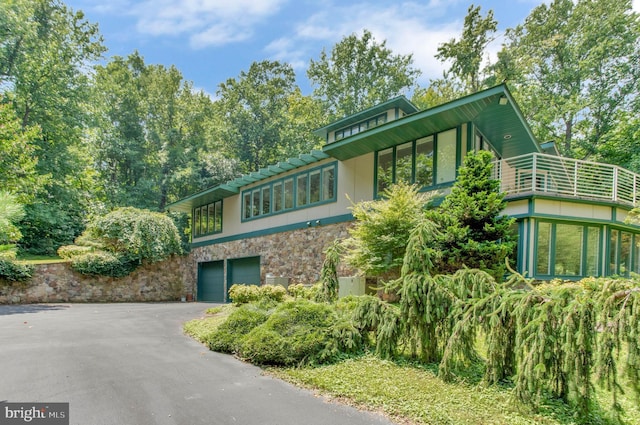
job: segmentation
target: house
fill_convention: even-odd
[[[625,219],[637,200],[638,175],[617,166],[560,157],[552,144],[538,144],[506,85],[500,85],[421,112],[404,97],[397,97],[367,110],[344,118],[316,131],[326,142],[322,149],[285,160],[193,195],[168,206],[171,210],[187,212],[192,216],[192,255],[197,266],[199,300],[225,301],[228,287],[234,283],[310,283],[318,280],[323,257],[322,252],[334,239],[346,237],[353,218],[350,212],[352,202],[375,199],[391,183],[402,180],[419,184],[425,191],[438,190],[446,192],[456,179],[457,170],[468,151],[484,149],[493,152],[496,158],[494,170],[508,201],[504,214],[516,217],[518,233],[517,270],[528,276],[541,279],[559,278],[576,279],[588,276],[623,275],[640,271],[640,227],[626,223]],[[340,274],[347,276],[356,273],[343,264]]]

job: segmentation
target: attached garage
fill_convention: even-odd
[[[200,262],[198,269],[198,277],[197,300],[200,301],[219,302],[221,303],[225,302],[224,265],[224,261]]]
[[[228,268],[227,273],[227,279],[228,287],[230,287],[234,284],[251,284],[260,285],[261,281],[260,272],[260,256],[248,257],[228,260],[227,264]]]

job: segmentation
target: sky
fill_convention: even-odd
[[[482,16],[492,9],[498,24],[498,37],[490,47],[488,61],[495,57],[503,39],[504,30],[522,23],[534,7],[542,4],[544,0],[355,0],[109,0],[62,0],[75,11],[82,10],[89,22],[98,24],[106,46],[105,61],[115,55],[126,56],[137,50],[144,58],[146,64],[176,65],[186,80],[191,81],[197,90],[203,90],[214,97],[219,84],[230,78],[236,78],[254,62],[265,60],[278,60],[292,65],[303,93],[310,94],[312,88],[305,74],[311,59],[317,60],[323,49],[329,54],[333,46],[344,37],[355,33],[361,35],[364,28],[372,33],[378,43],[385,41],[394,54],[413,55],[414,67],[422,71],[419,85],[427,86],[430,79],[440,77],[447,66],[434,57],[440,44],[454,38],[459,39],[468,7],[472,4],[481,6]],[[640,11],[640,0],[633,0],[634,10]]]

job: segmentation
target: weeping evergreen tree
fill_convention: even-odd
[[[442,255],[436,266],[437,272],[451,274],[464,267],[483,270],[494,276],[497,280],[501,280],[505,272],[505,259],[514,252],[516,241],[511,229],[515,219],[501,214],[506,205],[499,181],[492,178],[492,155],[486,151],[468,153],[450,194],[446,196],[439,209],[429,212],[429,217],[438,224],[442,230],[437,242]]]

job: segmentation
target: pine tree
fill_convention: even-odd
[[[505,207],[504,194],[500,192],[500,182],[492,178],[492,155],[484,150],[476,153],[470,152],[465,159],[464,166],[459,169],[459,174],[450,194],[446,196],[439,209],[430,212],[430,218],[441,226],[442,232],[437,242],[442,253],[441,259],[436,266],[438,273],[453,273],[464,266],[484,270],[498,280],[502,280],[505,270],[505,258],[513,254],[515,246],[515,237],[510,230],[515,220],[501,214]]]

